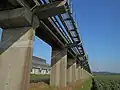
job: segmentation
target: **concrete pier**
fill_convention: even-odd
[[[80,70],[80,79],[84,79],[84,76],[83,78],[84,74],[83,69],[82,67]]]
[[[6,42],[2,44],[6,44],[2,47],[2,52],[0,56],[0,72],[3,72],[0,75],[0,90],[27,90],[29,81],[30,69],[32,57],[33,42],[34,36],[34,31],[33,29],[29,27],[30,28],[25,28],[11,29],[7,29],[3,31],[3,40],[5,40],[1,42]],[[23,33],[25,29],[26,31],[21,37],[20,36],[18,40],[13,43],[12,42],[15,38],[19,33],[18,31],[17,33],[17,29],[19,31],[23,31]],[[10,31],[11,33],[13,29],[13,33],[14,34],[10,35],[14,37],[9,38],[11,37],[5,39],[6,36],[7,38]],[[8,39],[10,38],[10,40],[7,42],[4,41]],[[1,51],[1,47],[0,49]]]
[[[76,82],[76,62],[77,61],[73,62],[72,69],[72,81],[73,83]]]
[[[32,16],[32,14],[23,8],[19,9],[10,10],[2,11],[0,13],[0,26],[3,28],[2,41],[0,44],[0,73],[1,71],[0,78],[0,90],[27,90],[29,85],[29,81],[31,65],[32,58],[33,52],[33,44],[35,32],[35,28],[37,27],[37,18]]]
[[[53,49],[52,52],[51,68],[50,83],[51,86],[60,87],[66,87],[67,85],[67,80],[66,82],[67,78],[66,80],[67,70],[67,49],[60,49],[62,50],[58,49]]]
[[[72,63],[73,65],[72,60],[68,59],[67,70],[67,82],[68,84],[72,83]],[[69,62],[69,60],[70,60],[70,61]]]
[[[76,71],[76,79],[77,81],[80,80],[80,70],[81,68],[79,64],[77,64]]]
[[[80,73],[81,71],[80,76],[82,77],[79,77],[83,80],[86,80],[90,78],[91,77],[93,77],[92,74],[91,74],[82,68],[81,67]]]
[[[76,61],[73,59],[69,59],[68,57],[68,61],[67,72],[67,82],[68,84],[76,82]]]

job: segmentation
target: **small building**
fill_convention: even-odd
[[[31,74],[50,74],[50,69],[51,71],[50,66],[50,65],[45,62],[47,61],[41,58],[39,58],[35,56],[33,56],[32,59],[32,65]]]

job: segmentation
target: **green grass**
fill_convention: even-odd
[[[83,84],[82,88],[79,90],[91,90],[92,83],[92,79],[88,79],[90,80],[86,80]]]
[[[49,75],[41,75],[43,74],[39,75],[31,74],[30,77],[30,79],[34,79],[45,78],[49,78],[51,76]]]
[[[120,75],[116,74],[115,75],[113,74],[95,74],[95,78],[98,89],[99,90],[120,90]]]
[[[96,80],[97,79],[99,79],[102,80],[100,79],[105,80],[120,80],[120,75],[95,75]]]
[[[92,80],[91,79],[84,81],[84,83],[83,83],[83,88],[81,88],[81,85],[78,85],[74,87],[73,89],[70,89],[70,90],[90,90],[92,84]],[[34,74],[31,74],[30,77],[33,80],[33,79],[39,79],[39,78],[49,78],[50,77],[50,75],[34,75]],[[37,84],[35,85],[35,89],[33,85],[33,88],[31,88],[29,90],[41,90],[40,88],[41,86],[40,85],[37,85]],[[59,90],[59,89],[55,89],[55,88],[49,87],[49,88],[44,88],[44,89],[42,89],[42,90]],[[72,87],[71,85],[70,87]],[[47,86],[48,87],[48,86]],[[80,88],[81,88],[81,89]],[[69,90],[69,89],[68,90]]]

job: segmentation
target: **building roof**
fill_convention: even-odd
[[[32,59],[33,63],[39,63],[42,64],[40,63],[46,64],[46,60],[43,59],[35,56],[32,56]]]
[[[37,66],[35,67],[39,66],[42,67],[46,67],[47,68],[51,66],[45,62],[47,61],[43,59],[35,56],[33,56],[32,59],[32,65],[33,67]]]

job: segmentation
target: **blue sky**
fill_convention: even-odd
[[[50,65],[51,61],[51,54],[52,50],[51,46],[46,43],[40,39],[36,36],[35,38],[34,47],[33,55],[36,56],[40,57],[47,60],[47,64],[48,62]]]
[[[97,70],[103,71],[120,72],[120,34],[120,0],[73,0],[74,10],[76,13],[78,24],[79,22],[80,31],[85,49],[87,53],[88,51],[89,57],[89,62],[93,71],[99,71]]]
[[[89,58],[89,62],[92,70],[95,71],[105,71],[116,72],[120,72],[120,0],[73,0],[74,11],[76,12],[76,16],[78,24],[79,24],[80,32],[80,33],[82,37],[84,47],[86,52],[88,52]],[[47,44],[41,40],[39,38],[35,37],[34,50],[34,55],[40,57],[41,57],[47,60],[47,63],[50,63],[51,55],[51,47]]]

